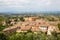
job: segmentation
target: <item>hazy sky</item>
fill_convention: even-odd
[[[46,11],[60,11],[60,0],[0,0],[0,12],[33,12]]]

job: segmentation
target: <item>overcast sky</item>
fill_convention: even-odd
[[[0,0],[0,12],[33,12],[46,11],[60,11],[60,0]]]

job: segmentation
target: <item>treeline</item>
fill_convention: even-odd
[[[9,35],[5,34],[0,32],[0,40],[60,40],[60,34],[55,33],[57,32],[52,32],[52,35],[48,35],[42,32],[32,33],[34,32],[29,31],[28,32],[24,32],[16,33]]]

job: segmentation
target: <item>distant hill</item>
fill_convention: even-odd
[[[24,12],[20,13],[8,13],[10,12],[4,13],[0,13],[0,15],[18,15],[16,16],[21,15],[56,15],[56,16],[60,15],[60,11],[53,11],[51,12],[36,12],[34,13],[30,12],[22,13]]]

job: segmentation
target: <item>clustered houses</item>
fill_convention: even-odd
[[[15,24],[14,20],[16,19],[10,19],[8,20],[12,22],[9,24],[13,24],[14,25]]]
[[[39,17],[24,17],[25,21],[36,21],[34,20],[39,19]]]
[[[25,18],[25,21],[24,22],[20,22],[15,25],[11,27],[9,27],[3,30],[3,31],[7,32],[5,31],[10,31],[14,29],[16,32],[25,32],[29,30],[33,31],[32,32],[36,33],[40,31],[45,32],[49,35],[51,35],[51,32],[54,31],[58,31],[58,27],[57,26],[58,22],[51,22],[41,19],[40,19],[37,17],[28,17],[30,18]]]

